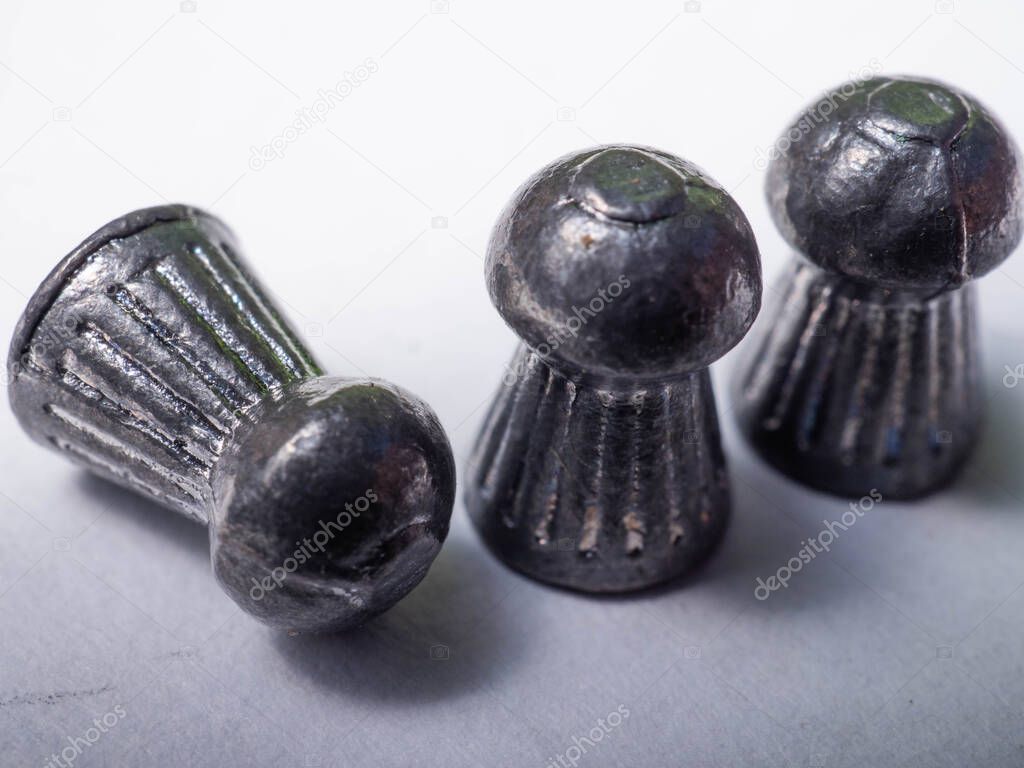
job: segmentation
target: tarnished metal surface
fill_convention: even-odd
[[[1021,236],[1021,184],[1017,149],[1000,124],[974,98],[939,83],[918,80],[879,78],[836,90],[850,95],[826,121],[814,121],[801,114],[784,136],[812,127],[768,168],[767,193],[775,223],[798,253],[775,293],[777,300],[756,326],[733,381],[736,411],[743,429],[765,459],[790,476],[812,486],[843,495],[862,496],[874,489],[892,498],[924,496],[950,480],[970,452],[979,430],[980,404],[974,298],[969,281],[994,269],[1017,245]]]
[[[36,292],[18,326],[10,349],[11,405],[26,432],[89,469],[210,526],[213,566],[222,585],[240,606],[269,624],[295,630],[332,630],[354,625],[391,606],[421,580],[446,536],[454,492],[453,462],[447,439],[431,410],[414,396],[384,381],[326,378],[243,263],[230,231],[216,219],[193,208],[170,206],[131,213],[98,231],[61,262]]]
[[[539,580],[586,591],[617,592],[653,585],[685,572],[708,553],[724,533],[729,513],[729,491],[707,365],[730,349],[748,329],[761,303],[759,252],[746,219],[727,193],[696,166],[654,149],[610,145],[563,157],[535,174],[519,190],[495,226],[487,256],[487,282],[494,305],[525,343],[511,364],[480,435],[466,479],[466,501],[472,519],[489,547],[509,565]]]

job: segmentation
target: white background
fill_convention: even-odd
[[[75,760],[74,765],[547,765],[621,704],[631,715],[578,760],[580,765],[1007,766],[1024,764],[1024,436],[1024,386],[1004,387],[1005,366],[1023,365],[1024,258],[1017,256],[979,283],[990,429],[965,475],[951,490],[916,505],[883,502],[769,601],[753,599],[754,579],[773,572],[847,505],[796,487],[761,464],[740,441],[720,399],[735,496],[735,523],[711,565],[680,588],[611,601],[546,589],[508,572],[482,549],[457,503],[450,540],[424,584],[390,613],[356,634],[338,638],[288,638],[257,625],[221,594],[210,572],[203,529],[89,477],[24,437],[7,408],[0,412],[0,740],[4,765],[41,765],[118,704],[126,716]],[[59,258],[98,226],[129,210],[173,200],[209,208],[236,229],[250,261],[326,368],[337,374],[370,374],[399,382],[434,405],[452,440],[460,469],[515,340],[488,303],[481,263],[491,223],[517,184],[556,155],[594,144],[625,141],[654,145],[699,163],[731,191],[752,220],[769,283],[789,254],[767,216],[756,159],[801,107],[865,68],[942,78],[980,97],[1017,137],[1024,137],[1024,7],[1014,2],[682,2],[405,2],[369,3],[200,1],[193,13],[173,2],[4,0],[0,15],[0,334],[8,340],[28,297]],[[368,58],[378,70],[261,170],[249,166],[253,148],[272,142],[302,110]],[[714,371],[720,392],[729,372],[729,356]]]

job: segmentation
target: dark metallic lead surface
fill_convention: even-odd
[[[298,631],[331,631],[355,625],[393,605],[422,579],[446,536],[454,493],[454,469],[450,448],[436,417],[422,401],[385,381],[326,378],[246,268],[229,230],[215,218],[192,208],[169,206],[134,212],[100,229],[59,264],[31,299],[14,335],[9,356],[11,405],[23,428],[36,440],[60,451],[77,463],[209,526],[214,570],[223,587],[240,606],[270,625]]]
[[[676,577],[703,559],[721,538],[729,518],[729,491],[707,365],[730,349],[745,333],[760,306],[761,286],[757,247],[746,219],[728,194],[698,168],[676,157],[648,148],[610,145],[566,156],[538,172],[521,187],[494,227],[486,264],[488,289],[500,314],[525,342],[512,363],[479,436],[466,479],[466,501],[471,518],[491,550],[511,566],[538,580],[585,591],[618,592],[642,588]]]
[[[1017,150],[1001,125],[974,98],[933,81],[878,78],[835,90],[848,95],[824,121],[820,111],[803,113],[784,136],[801,136],[768,167],[767,194],[775,223],[798,254],[746,345],[733,382],[736,411],[743,430],[765,459],[783,472],[816,488],[847,496],[862,496],[874,489],[889,498],[924,496],[952,479],[976,442],[981,412],[974,291],[967,282],[992,270],[1017,246],[1021,236],[1021,183]]]

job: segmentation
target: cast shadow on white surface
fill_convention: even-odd
[[[265,627],[251,617],[243,617],[260,641],[278,648],[283,659],[316,686],[357,699],[374,699],[400,706],[457,697],[512,671],[523,647],[520,642],[510,644],[504,622],[509,619],[497,608],[511,588],[505,573],[470,536],[451,535],[422,583],[395,606],[358,629],[336,634],[289,636],[287,632]],[[83,469],[78,480],[84,494],[93,498],[116,518],[106,524],[127,527],[127,538],[137,534],[141,546],[156,539],[164,546],[189,553],[189,560],[212,581],[207,528]]]
[[[85,495],[94,499],[105,509],[105,513],[112,513],[132,527],[144,528],[167,542],[167,546],[187,552],[194,557],[197,563],[210,570],[208,531],[206,527],[189,519],[182,514],[166,508],[147,498],[123,488],[115,483],[84,470],[79,470],[78,484]]]
[[[528,620],[521,616],[511,617],[496,609],[509,589],[508,581],[489,564],[481,561],[477,545],[465,537],[450,538],[423,583],[390,610],[357,629],[342,634],[290,636],[286,633],[270,633],[268,640],[276,645],[285,660],[308,679],[310,684],[359,701],[370,701],[398,708],[456,698],[498,683],[500,678],[513,674],[524,650],[520,637],[514,641],[506,622]]]
[[[966,493],[982,502],[990,502],[998,507],[1009,499],[1013,501],[1017,511],[1024,511],[1024,465],[1020,459],[1024,454],[1024,393],[1018,398],[1008,397],[1005,389],[996,385],[989,387],[986,397],[983,428],[977,445],[959,477],[952,484],[951,489]]]

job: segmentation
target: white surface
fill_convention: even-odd
[[[22,435],[7,408],[0,409],[0,764],[39,767],[117,705],[125,712],[73,765],[547,765],[559,755],[585,766],[1018,766],[1024,763],[1024,435],[1024,386],[1004,387],[1004,366],[1024,365],[1024,257],[1018,255],[980,283],[989,431],[965,477],[947,492],[914,506],[883,501],[767,602],[754,600],[754,579],[773,573],[847,504],[798,488],[757,461],[739,440],[720,399],[735,496],[734,525],[710,566],[681,588],[617,600],[590,599],[541,587],[506,571],[478,544],[459,502],[448,543],[424,584],[387,616],[347,638],[303,639],[276,635],[239,612],[217,587],[209,570],[205,532],[191,523],[84,475]],[[521,180],[559,154],[598,142],[630,141],[655,145],[696,161],[732,191],[754,224],[770,282],[787,255],[762,201],[763,174],[753,162],[800,106],[865,67],[939,77],[977,94],[1019,138],[1024,137],[1024,55],[1020,48],[1021,4],[957,0],[953,13],[936,13],[935,2],[729,2],[710,0],[688,14],[681,0],[624,3],[452,0],[447,13],[432,13],[429,2],[359,3],[200,1],[195,13],[181,13],[176,2],[3,0],[0,22],[0,334],[8,340],[28,296],[63,253],[120,213],[168,200],[207,206],[236,229],[255,268],[331,373],[368,372],[400,383],[433,403],[451,437],[460,468],[515,340],[488,304],[480,259],[493,218]],[[378,71],[263,169],[250,169],[251,148],[271,142],[305,106],[369,57]],[[573,745],[621,704],[631,715],[579,757]],[[728,357],[714,372],[719,386],[729,373]],[[575,109],[575,120],[557,120],[561,107]]]

